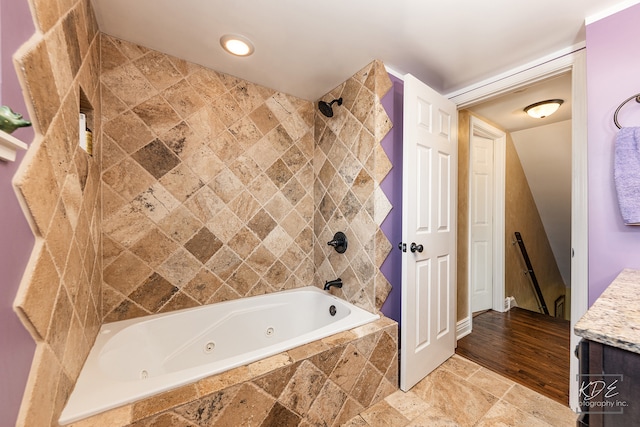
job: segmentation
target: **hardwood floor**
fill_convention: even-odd
[[[565,320],[543,315],[516,307],[505,313],[501,313],[491,310],[473,317],[473,330],[471,334],[459,340],[456,353],[556,401],[568,405],[569,388],[570,336],[570,322]]]

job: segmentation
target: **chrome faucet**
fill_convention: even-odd
[[[326,281],[324,286],[324,290],[328,290],[332,287],[342,288],[343,284],[341,279],[339,278],[336,279],[331,281]]]

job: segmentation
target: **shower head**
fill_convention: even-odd
[[[333,115],[332,104],[333,104],[337,102],[339,106],[342,105],[343,100],[340,97],[339,99],[335,99],[329,103],[328,103],[324,101],[319,101],[318,103],[318,107],[321,113],[325,115],[327,117],[332,117]]]

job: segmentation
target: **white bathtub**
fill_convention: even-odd
[[[100,330],[67,404],[58,422],[64,425],[131,402],[210,376],[373,321],[379,317],[315,287],[307,287],[140,318],[104,324]],[[335,315],[330,314],[331,306],[335,307]]]

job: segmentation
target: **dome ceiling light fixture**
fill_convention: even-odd
[[[564,101],[565,100],[559,99],[552,99],[535,103],[528,106],[524,108],[524,112],[525,112],[530,116],[534,118],[543,118],[547,117],[556,112]]]
[[[233,55],[238,56],[245,57],[251,55],[254,51],[254,47],[251,41],[247,38],[243,36],[232,34],[225,34],[220,39],[220,43],[224,50]]]

